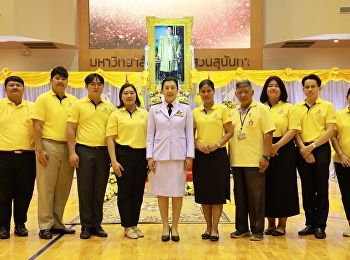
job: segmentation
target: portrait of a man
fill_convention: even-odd
[[[183,46],[184,26],[170,26],[156,26],[155,31],[155,61],[156,81],[162,81],[165,77],[170,76],[174,77],[178,79],[180,84],[184,80],[183,69],[183,61],[184,55]]]

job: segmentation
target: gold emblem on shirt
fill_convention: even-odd
[[[184,115],[185,114],[181,111],[179,111],[174,115],[177,116],[183,117]]]

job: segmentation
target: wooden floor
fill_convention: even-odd
[[[313,235],[302,237],[297,235],[298,230],[304,227],[304,215],[302,210],[300,215],[290,218],[287,223],[286,235],[281,237],[265,236],[264,241],[252,242],[248,238],[234,239],[230,238],[230,233],[235,230],[234,224],[220,224],[219,230],[220,234],[220,242],[213,242],[202,240],[200,235],[205,229],[205,224],[181,224],[179,228],[181,242],[162,242],[160,238],[162,230],[161,224],[139,224],[140,229],[146,234],[144,238],[133,240],[126,238],[120,225],[116,224],[107,224],[103,226],[109,238],[100,238],[93,236],[88,240],[79,239],[80,226],[75,226],[77,233],[73,235],[54,236],[54,240],[43,240],[38,237],[37,214],[37,195],[34,195],[29,212],[29,219],[26,225],[30,232],[28,237],[23,238],[15,236],[11,229],[11,238],[6,240],[0,240],[0,259],[128,259],[210,259],[338,259],[350,259],[350,238],[342,237],[342,232],[348,228],[348,223],[345,217],[338,186],[336,178],[331,178],[330,183],[330,210],[327,231],[327,238],[323,240],[315,239]],[[71,219],[78,213],[77,195],[73,188],[65,213],[65,219]],[[227,204],[225,209],[234,213],[234,204]]]

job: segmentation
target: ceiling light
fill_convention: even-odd
[[[338,41],[340,40],[336,39],[335,38],[334,43],[338,43]]]

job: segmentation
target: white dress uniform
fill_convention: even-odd
[[[168,112],[167,103],[164,101],[151,107],[149,112],[147,136],[146,149],[147,153],[146,157],[154,159],[155,163],[156,173],[151,172],[152,184],[152,194],[156,195],[176,197],[184,197],[186,177],[186,172],[184,169],[184,164],[187,157],[194,157],[194,146],[193,119],[190,106],[175,100],[173,103],[172,113],[169,117]]]

